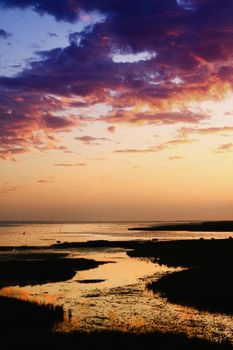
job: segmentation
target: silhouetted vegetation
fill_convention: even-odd
[[[194,338],[189,338],[186,336],[181,334],[163,333],[157,332],[141,334],[137,334],[113,331],[100,331],[98,332],[81,332],[48,334],[32,339],[30,335],[23,337],[22,334],[17,334],[15,338],[10,337],[8,341],[8,349],[20,346],[24,349],[40,348],[41,349],[85,349],[89,350],[93,349],[110,350],[127,350],[132,349],[137,350],[146,349],[167,350],[232,350],[233,348],[229,342],[215,343],[205,340]]]
[[[127,254],[132,257],[147,257],[154,258],[158,263],[176,267],[178,266],[185,267],[194,267],[207,266],[212,267],[221,265],[225,267],[229,266],[233,266],[233,239],[207,239],[209,240],[200,239],[198,240],[190,240],[168,241],[160,241],[156,242],[152,241],[148,241],[141,245],[133,251],[129,251]]]
[[[170,224],[166,224],[153,226],[145,227],[129,228],[129,230],[133,230],[152,231],[180,231],[209,232],[233,232],[233,221],[207,221],[205,222],[194,222],[186,223]]]
[[[62,306],[55,306],[51,304],[39,304],[35,302],[31,301],[20,300],[15,298],[7,297],[0,296],[0,326],[1,332],[20,332],[24,331],[29,332],[32,330],[42,330],[47,331],[52,328],[55,323],[62,321],[64,315]]]
[[[170,302],[188,305],[203,310],[228,314],[233,314],[233,287],[231,278],[232,274],[232,271],[220,269],[199,268],[197,269],[191,269],[173,273],[163,276],[159,280],[148,285],[148,289],[158,292],[166,297]]]
[[[177,349],[178,350],[233,350],[233,346],[229,342],[215,343],[205,340],[194,338],[190,338],[186,335],[169,333],[154,332],[138,334],[129,332],[107,331],[83,332],[79,331],[66,333],[56,332],[52,332],[52,329],[55,324],[63,320],[63,308],[59,306],[48,305],[11,298],[5,297],[0,297],[0,310],[1,344],[5,344],[4,348],[9,349],[21,348],[26,349],[89,349],[95,349],[108,350],[113,349],[117,350],[132,349],[144,349],[153,347],[157,350]]]
[[[171,241],[155,242],[151,241],[145,243],[133,251],[127,253],[131,256],[150,257],[156,262],[170,266],[190,268],[188,270],[177,272],[161,277],[159,280],[148,285],[148,288],[160,293],[172,302],[193,306],[200,309],[231,314],[233,313],[233,288],[231,283],[231,279],[233,268],[233,239],[212,240],[214,239],[207,240],[201,239],[199,240],[191,240]]]

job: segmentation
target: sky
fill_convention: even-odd
[[[218,220],[233,219],[233,4],[232,0],[56,0],[0,0],[0,220]]]

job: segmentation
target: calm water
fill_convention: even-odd
[[[163,275],[178,269],[170,268],[153,263],[148,259],[129,258],[123,249],[109,249],[98,249],[100,250],[87,249],[69,250],[70,257],[83,257],[110,262],[97,268],[79,272],[69,281],[45,284],[40,286],[10,287],[2,289],[0,293],[6,295],[13,295],[18,297],[63,305],[66,312],[66,318],[64,323],[57,327],[66,331],[73,329],[94,330],[92,329],[115,329],[137,331],[147,331],[156,330],[182,332],[200,337],[216,340],[228,339],[233,342],[233,317],[224,315],[198,311],[193,308],[168,303],[164,298],[147,291],[146,286],[148,282],[155,280]],[[164,240],[177,239],[188,239],[204,237],[209,238],[222,238],[229,237],[229,233],[210,233],[170,232],[140,232],[128,231],[128,227],[145,226],[154,223],[123,223],[41,224],[29,224],[18,226],[0,227],[0,245],[35,245],[46,246],[54,243],[58,240],[62,241],[83,241],[99,239],[117,240],[128,239],[149,239],[156,238]],[[80,283],[84,280],[94,280],[100,280],[95,283]]]
[[[156,232],[148,231],[129,231],[128,227],[144,227],[160,223],[162,222],[127,222],[93,223],[81,223],[39,224],[24,224],[18,225],[12,222],[11,224],[5,226],[0,224],[0,246],[5,246],[12,245],[16,246],[23,245],[28,245],[45,246],[56,243],[57,240],[71,242],[103,239],[112,240],[145,239],[159,238],[159,240],[190,239],[203,237],[208,238],[225,238],[229,237],[230,233],[184,232],[161,231]]]

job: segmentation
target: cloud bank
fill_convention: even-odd
[[[97,12],[103,15],[104,20],[86,27],[80,32],[71,33],[66,47],[37,52],[39,59],[30,63],[30,67],[13,77],[0,76],[0,157],[4,159],[12,158],[16,155],[36,149],[43,150],[59,147],[56,135],[61,132],[66,132],[75,128],[83,121],[83,116],[77,112],[73,114],[72,109],[79,106],[85,108],[101,103],[111,107],[111,112],[95,119],[96,123],[103,121],[111,125],[108,131],[113,132],[118,123],[139,124],[165,124],[190,123],[195,125],[211,116],[201,113],[195,113],[188,108],[187,101],[200,100],[205,98],[220,99],[227,90],[232,90],[233,80],[232,46],[233,26],[233,2],[229,0],[137,0],[133,1],[125,0],[82,0],[40,1],[28,0],[0,0],[0,9],[31,8],[40,15],[47,14],[54,16],[58,21],[74,22],[79,20],[83,13]],[[0,37],[5,38],[9,34],[0,28]],[[199,133],[206,133],[199,128]]]

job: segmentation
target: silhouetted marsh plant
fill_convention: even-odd
[[[10,297],[6,297],[0,296],[0,326],[1,330],[4,330],[9,332],[14,331],[26,330],[33,329],[48,330],[52,328],[56,323],[63,321],[64,315],[63,307],[49,304],[38,303],[34,301],[23,300],[15,298]]]
[[[132,349],[137,350],[146,349],[167,350],[231,350],[233,349],[232,345],[228,342],[215,343],[206,340],[195,338],[190,338],[183,334],[165,333],[158,332],[137,334],[128,332],[106,331],[99,331],[94,332],[84,332],[62,333],[48,333],[36,340],[37,348],[44,349],[46,346],[46,349],[85,349],[89,350],[93,349],[110,350],[127,350]],[[20,345],[25,349],[26,348],[32,349],[32,343],[34,349],[35,340],[30,338],[30,333],[28,337],[20,338]],[[18,338],[10,338],[9,344],[11,348],[18,347],[19,343]]]

